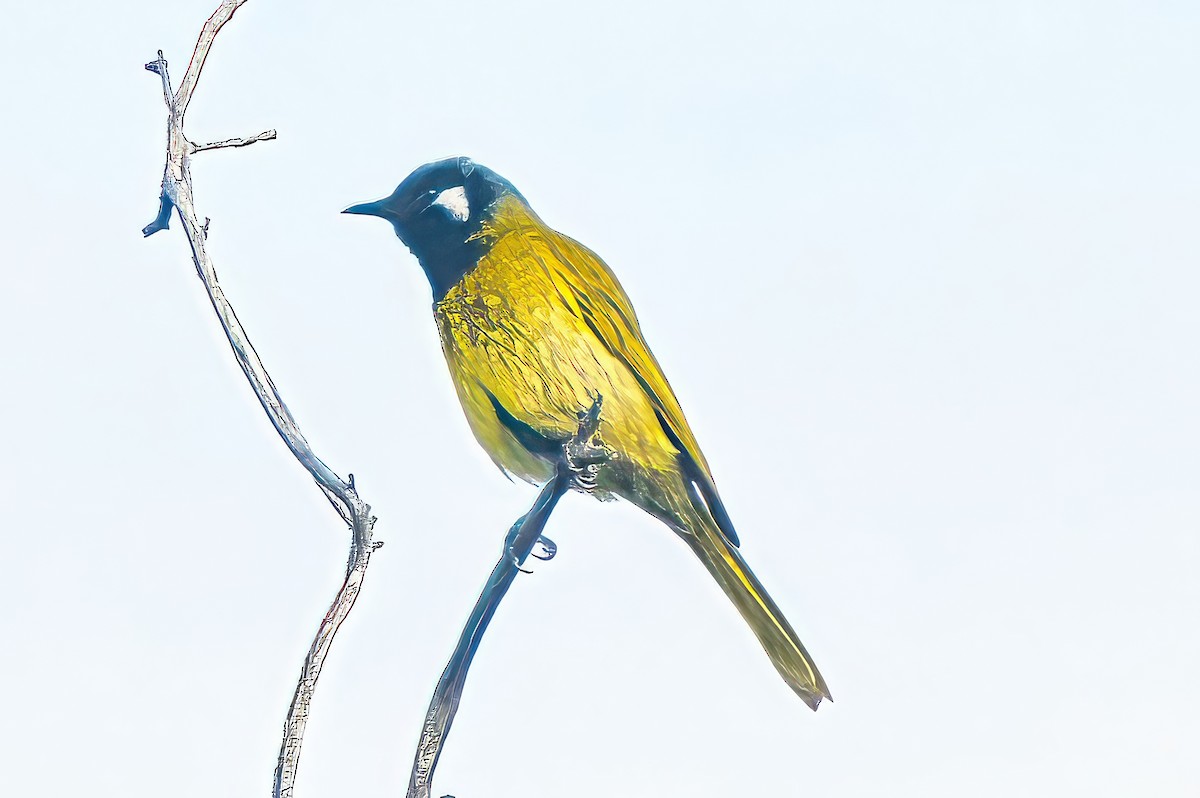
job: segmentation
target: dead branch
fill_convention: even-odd
[[[318,677],[336,633],[351,611],[361,588],[372,552],[382,544],[372,542],[374,519],[369,506],[358,496],[353,475],[344,481],[315,455],[287,408],[220,285],[205,245],[208,219],[202,225],[194,208],[189,156],[202,151],[243,146],[275,138],[273,129],[254,136],[198,145],[189,141],[184,132],[184,118],[212,45],[220,30],[247,0],[224,0],[203,27],[178,92],[172,92],[167,63],[162,53],[145,67],[159,75],[168,112],[166,161],[157,217],[142,230],[146,237],[168,227],[172,208],[176,210],[191,249],[194,265],[238,363],[277,432],[353,532],[344,582],[323,618],[308,651],[287,717],[274,779],[273,796],[285,798],[292,795],[303,737]]]
[[[260,133],[250,137],[241,137],[228,139],[216,142],[205,143],[192,145],[192,154],[212,149],[244,147],[257,142],[275,139],[277,135],[276,131],[272,129]]]

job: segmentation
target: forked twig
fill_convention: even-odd
[[[462,631],[455,649],[436,687],[428,709],[411,772],[407,798],[430,798],[434,772],[444,743],[458,708],[470,665],[493,615],[537,542],[543,539],[542,532],[558,500],[572,486],[586,487],[594,484],[596,472],[608,458],[608,452],[595,439],[603,399],[598,395],[592,407],[581,419],[577,433],[563,444],[553,479],[545,484],[530,510],[513,524],[506,538],[503,550]],[[544,560],[554,556],[552,547]]]
[[[157,218],[142,231],[146,237],[168,227],[172,207],[176,210],[192,251],[194,265],[241,368],[271,422],[294,456],[301,462],[353,533],[344,582],[321,622],[307,654],[287,717],[273,785],[274,798],[291,796],[313,693],[323,664],[336,633],[352,609],[365,576],[371,553],[381,544],[371,542],[374,522],[369,506],[358,496],[353,475],[344,481],[315,455],[287,408],[219,284],[215,269],[206,249],[207,219],[202,226],[194,207],[189,156],[205,150],[246,145],[276,137],[274,131],[202,145],[192,144],[184,134],[184,117],[216,35],[246,0],[225,0],[204,25],[179,90],[173,93],[163,52],[145,67],[160,76],[168,112],[166,161]]]

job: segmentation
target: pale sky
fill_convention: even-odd
[[[188,119],[199,142],[278,128],[279,141],[196,157],[195,196],[223,285],[315,451],[339,473],[354,472],[384,542],[319,684],[296,789],[299,797],[402,795],[429,695],[511,522],[533,501],[534,488],[507,482],[471,438],[439,353],[425,277],[385,224],[338,215],[343,206],[385,195],[418,164],[467,154],[513,181],[548,224],[596,249],[620,276],[713,469],[748,559],[812,652],[836,699],[813,715],[781,681],[729,602],[670,531],[630,506],[567,496],[549,523],[560,556],[518,579],[480,650],[434,788],[459,798],[813,796],[1173,798],[1200,794],[1200,365],[1200,104],[1200,6],[1186,2],[645,3],[249,2],[219,39]],[[0,661],[0,795],[136,798],[267,795],[287,703],[312,632],[340,580],[349,536],[257,407],[195,278],[180,226],[143,241],[139,231],[155,214],[165,120],[157,79],[141,67],[163,48],[178,79],[214,1],[10,3],[0,35],[5,124],[0,129],[0,241],[4,243],[0,376],[0,600],[8,614]]]

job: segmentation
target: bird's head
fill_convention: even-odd
[[[390,196],[377,201],[351,206],[344,213],[377,216],[391,222],[398,237],[419,260],[432,286],[436,302],[464,275],[470,271],[490,245],[476,234],[480,232],[492,206],[503,197],[512,195],[524,203],[524,199],[510,183],[491,170],[462,156],[425,164],[406,177]]]

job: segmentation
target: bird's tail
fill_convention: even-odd
[[[698,518],[683,537],[736,607],[755,634],[783,679],[811,709],[816,710],[822,698],[832,700],[828,689],[816,666],[785,617],[750,569],[738,550],[732,546],[711,520]]]

